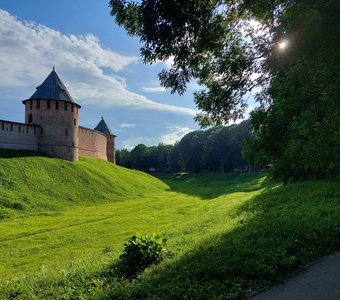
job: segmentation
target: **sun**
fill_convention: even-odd
[[[280,50],[282,50],[286,49],[288,45],[288,41],[286,40],[282,40],[284,41],[279,42],[278,46]]]

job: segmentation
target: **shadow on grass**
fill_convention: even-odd
[[[183,255],[169,260],[146,271],[133,282],[113,280],[110,291],[101,298],[110,299],[239,299],[275,281],[280,281],[292,271],[320,256],[340,248],[340,194],[334,183],[320,182],[314,183],[303,183],[268,189],[260,195],[255,197],[231,213],[229,217],[235,225],[232,231],[215,235],[203,240],[191,251],[185,250]]]
[[[24,157],[28,157],[35,156],[46,157],[41,154],[37,152],[33,151],[26,150],[22,150],[4,149],[0,149],[0,158],[9,158]]]
[[[267,173],[202,173],[198,174],[189,174],[178,176],[167,176],[157,177],[169,186],[171,191],[173,191],[198,197],[206,200],[210,200],[222,195],[238,192],[252,192],[261,189],[270,185],[270,180],[266,178]]]

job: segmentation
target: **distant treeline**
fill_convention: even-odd
[[[142,143],[138,145],[130,151],[124,149],[116,151],[117,164],[125,167],[144,171],[165,172],[178,172],[183,171],[196,173],[204,171],[219,172],[227,172],[248,170],[248,163],[242,158],[242,144],[245,138],[250,135],[249,122],[245,121],[237,125],[215,127],[208,130],[199,130],[191,132],[186,135],[178,142],[174,145],[165,145],[160,143],[156,146],[148,147]]]

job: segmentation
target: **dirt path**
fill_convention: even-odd
[[[259,293],[259,294],[249,298],[249,300],[340,300],[340,251],[338,252],[327,256],[321,259],[311,266],[294,277],[288,279],[285,283],[276,285],[263,292]]]

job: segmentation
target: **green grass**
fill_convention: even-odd
[[[142,173],[121,168],[99,160],[84,158],[74,164],[59,160],[37,156],[15,157],[15,153],[6,158],[0,158],[0,199],[5,199],[4,194],[12,196],[11,201],[23,203],[23,210],[2,205],[6,218],[0,219],[0,278],[0,299],[236,299],[283,278],[292,271],[319,256],[340,249],[340,192],[338,182],[314,181],[284,185],[272,183],[262,174],[205,174],[155,178]],[[122,249],[124,241],[136,232],[151,233],[160,230],[169,237],[168,248],[175,254],[160,264],[149,268],[133,282],[116,277],[112,265]],[[21,199],[27,192],[29,201]],[[27,166],[31,167],[32,172],[24,171]],[[82,187],[74,192],[74,185]]]
[[[139,197],[154,193],[158,191],[164,191],[167,187],[164,183],[144,173],[119,167],[101,160],[81,157],[79,162],[73,163],[67,161],[39,156],[36,152],[5,150],[0,150],[0,219],[25,215],[54,213],[69,208],[70,206],[91,205]]]

